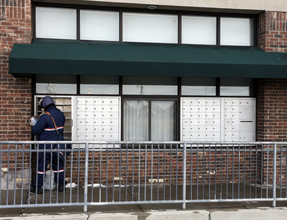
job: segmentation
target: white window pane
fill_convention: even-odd
[[[132,42],[142,42],[165,43],[178,43],[178,19],[177,15],[167,15],[135,13],[123,13],[123,41]]]
[[[182,95],[190,95],[211,96],[215,96],[216,94],[216,82],[215,78],[199,78],[183,77],[182,80]]]
[[[251,89],[247,86],[222,86],[220,89],[220,95],[223,96],[250,96],[250,92],[248,91]]]
[[[191,16],[190,16],[182,16],[182,43],[185,44],[202,44],[215,45],[216,43],[216,18],[214,17]]]
[[[151,85],[123,85],[123,94],[136,95],[177,95],[177,86],[172,86],[164,85],[166,86],[156,85],[157,86]]]
[[[223,45],[229,45],[248,46],[252,46],[253,44],[253,19],[245,18],[221,18],[220,29],[220,44]]]
[[[118,41],[119,39],[119,12],[103,11],[101,11],[81,10],[80,15],[80,19],[81,23],[80,38],[83,40],[95,40],[114,41]]]
[[[177,83],[177,79],[174,77],[123,77],[123,94],[128,95],[177,95],[178,90]]]
[[[250,92],[252,89],[252,83],[250,79],[238,78],[221,78],[220,81],[220,96],[249,96],[251,95]]]
[[[175,132],[174,130],[175,120],[175,102],[173,101],[152,101],[151,104],[151,141],[173,141]]]
[[[55,8],[45,7],[36,7],[36,38],[44,38],[67,39],[76,39],[76,10],[74,9]]]
[[[65,84],[57,83],[59,84],[53,83],[36,83],[36,93],[39,94],[76,94],[77,92],[77,85],[75,84]]]
[[[80,94],[110,94],[108,95],[115,94],[119,94],[119,78],[117,77],[107,76],[81,75],[80,78]]]
[[[149,108],[148,101],[125,101],[124,104],[124,141],[147,141],[148,139],[148,128]]]
[[[209,96],[215,96],[216,94],[216,87],[214,86],[182,86],[182,95],[192,95]]]
[[[83,94],[114,94],[118,94],[119,92],[119,86],[117,85],[110,85],[106,84],[98,85],[90,84],[80,85],[80,93]]]

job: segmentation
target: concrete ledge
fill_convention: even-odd
[[[225,210],[211,212],[210,215],[210,219],[208,220],[272,220],[270,219],[279,220],[286,220],[287,218],[287,208],[259,208],[255,209],[244,209],[229,211],[230,210],[223,211]]]
[[[116,213],[95,213],[87,215],[82,213],[78,214],[72,213],[65,213],[52,215],[36,214],[25,214],[21,216],[7,217],[0,217],[0,220],[144,220],[142,219],[149,220],[268,220],[272,219],[277,220],[287,220],[287,208],[267,208],[245,209],[222,210],[218,211],[197,210],[191,211],[178,211],[172,210],[144,212],[138,212]]]
[[[200,211],[157,211],[153,212],[137,213],[121,213],[123,214],[117,213],[111,213],[107,214],[103,213],[99,213],[93,214],[88,217],[88,220],[139,220],[143,219],[148,220],[175,220],[173,219],[180,220],[209,220],[209,212],[207,211],[202,210]]]
[[[75,214],[67,213],[65,214],[51,215],[47,215],[41,214],[43,215],[35,214],[24,214],[23,216],[15,217],[1,217],[0,220],[87,220],[88,218],[86,214]]]
[[[97,214],[93,214],[89,215],[88,220],[137,220],[138,218],[138,216],[130,213],[95,213]]]
[[[199,210],[201,211],[165,211],[153,212],[149,213],[149,216],[145,219],[148,220],[189,220],[209,220],[209,212],[204,210]]]

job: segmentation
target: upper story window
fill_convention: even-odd
[[[178,15],[168,15],[145,13],[123,13],[123,41],[132,42],[140,42],[163,43],[178,43]]]
[[[92,40],[113,41],[119,41],[119,12],[108,11],[88,10],[81,10],[80,13],[80,39],[83,40]]]
[[[237,18],[225,17],[220,19],[221,23],[220,28],[220,44],[223,45],[232,45],[249,46],[253,46],[254,44],[253,40],[254,38],[254,27],[254,20],[249,18]]]
[[[217,22],[216,17],[193,16],[182,16],[182,43],[185,44],[199,44],[212,45],[216,45],[216,37],[217,25],[216,27]]]
[[[77,13],[76,9],[59,8],[41,7],[36,7],[36,20],[35,24],[36,34],[36,38],[45,38],[64,39],[75,40],[77,35],[77,25],[76,21],[77,17],[76,16]]]
[[[62,8],[37,6],[35,12],[35,38],[79,40],[112,41],[155,43],[185,44],[208,45],[239,46],[255,46],[255,20],[254,16],[245,16],[240,17],[236,16],[214,15],[194,15],[190,12],[182,15],[176,12],[168,14],[153,12],[131,12],[111,10],[109,11],[97,8],[93,9],[69,8]]]

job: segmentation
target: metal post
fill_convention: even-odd
[[[184,143],[183,152],[183,194],[182,196],[183,200],[182,209],[186,209],[186,143]]]
[[[273,207],[276,207],[276,171],[277,173],[276,168],[276,161],[277,149],[277,145],[275,142],[274,146],[273,155]],[[268,183],[268,178],[267,180],[267,185]],[[268,173],[268,170],[267,171]]]
[[[87,199],[88,183],[88,155],[89,147],[88,143],[85,143],[85,172],[84,187],[84,212],[87,212]]]

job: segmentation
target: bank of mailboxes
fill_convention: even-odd
[[[256,107],[254,98],[182,98],[181,103],[181,141],[236,141],[238,142],[243,141],[255,141],[255,115]]]
[[[75,103],[76,101],[76,140],[101,141],[120,141],[120,103],[119,98],[115,97],[96,97],[98,98],[90,97],[77,97]]]

